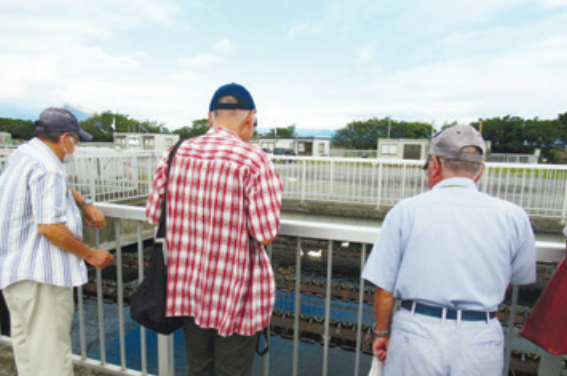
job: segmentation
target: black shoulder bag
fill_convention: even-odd
[[[130,312],[132,319],[148,329],[158,333],[167,335],[174,332],[183,326],[184,318],[180,317],[166,317],[166,310],[167,288],[167,267],[164,261],[164,249],[167,212],[166,214],[167,191],[168,182],[171,166],[174,156],[182,141],[179,141],[174,147],[169,154],[164,196],[162,200],[162,207],[160,221],[154,244],[150,262],[144,278],[136,291],[131,297]]]

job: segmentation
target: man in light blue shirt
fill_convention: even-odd
[[[113,262],[113,256],[105,250],[92,249],[82,242],[82,223],[80,207],[86,220],[97,228],[104,226],[105,220],[103,213],[77,191],[70,187],[63,163],[71,160],[80,137],[88,140],[93,138],[81,129],[75,116],[67,110],[59,108],[48,108],[42,112],[36,124],[36,137],[21,146],[12,153],[0,178],[0,287],[3,291],[11,317],[11,333],[13,349],[19,376],[73,376],[70,335],[71,321],[74,311],[73,288],[88,282],[85,261],[98,268],[104,268]]]
[[[479,132],[469,125],[457,125],[442,131],[431,140],[430,155],[424,167],[428,177],[429,192],[402,201],[388,213],[363,273],[363,277],[377,286],[374,304],[377,318],[373,351],[385,364],[385,374],[391,376],[435,375],[500,376],[503,370],[503,333],[495,313],[509,284],[527,284],[536,281],[535,242],[529,219],[524,210],[514,204],[480,193],[475,184],[480,178],[484,169],[485,143]],[[392,317],[396,299],[402,301],[400,310]]]

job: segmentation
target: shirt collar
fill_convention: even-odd
[[[219,127],[213,127],[206,133],[208,134],[221,137],[227,137],[238,141],[242,141],[235,133],[225,128]]]
[[[440,182],[432,188],[432,190],[452,187],[467,188],[478,190],[476,183],[472,179],[463,177],[454,177],[452,178],[447,178]]]
[[[53,163],[60,169],[65,172],[65,168],[62,162],[48,145],[36,137],[33,138],[33,139],[29,141],[29,144],[32,148],[41,150],[42,152],[50,156]]]

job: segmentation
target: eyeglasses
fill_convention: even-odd
[[[254,114],[254,128],[257,128],[258,122],[256,114]]]
[[[426,161],[422,168],[425,174],[427,175],[428,171],[428,168],[433,159],[433,155],[430,155]],[[439,158],[440,157],[436,157],[438,162],[439,163],[440,163]]]

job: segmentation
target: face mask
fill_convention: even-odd
[[[64,147],[63,147],[65,154],[63,161],[65,164],[73,161],[74,159],[74,155],[70,154],[68,154],[67,149]]]

